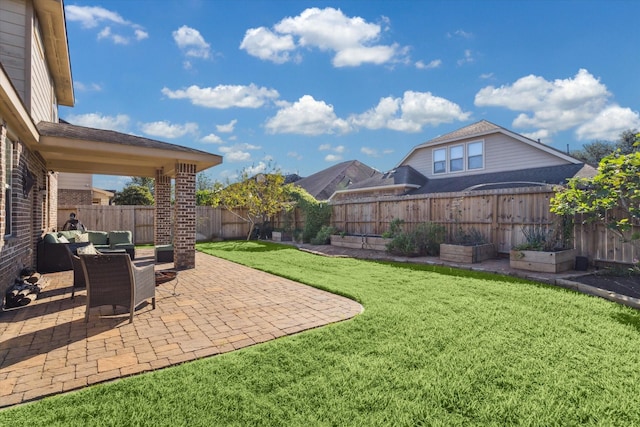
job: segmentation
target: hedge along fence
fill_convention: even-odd
[[[552,226],[557,217],[549,211],[549,202],[554,194],[553,188],[549,186],[512,189],[489,190],[409,196],[391,196],[338,201],[331,202],[331,225],[343,233],[361,235],[380,235],[389,229],[391,221],[397,218],[405,221],[404,230],[412,230],[420,222],[433,222],[445,226],[450,239],[459,227],[466,231],[474,228],[482,233],[502,253],[508,253],[512,247],[524,241],[523,228],[535,225]],[[58,211],[59,220],[64,223],[71,212],[77,212],[79,218],[89,229],[102,230],[132,230],[136,244],[153,243],[154,206],[110,206],[88,205],[90,206],[61,207]],[[623,242],[617,235],[605,227],[588,224],[582,225],[583,218],[575,218],[574,243],[579,255],[586,256],[592,261],[600,261],[629,264],[640,257],[640,251],[632,244]],[[249,225],[232,213],[223,209],[206,206],[196,206],[196,225],[197,240],[226,239],[245,239],[249,231]],[[271,225],[275,228],[303,229],[305,219],[302,210],[296,209],[272,219]],[[635,224],[634,231],[640,231],[640,224]]]

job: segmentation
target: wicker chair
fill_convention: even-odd
[[[130,316],[129,323],[133,322],[134,309],[149,298],[152,302],[152,309],[155,309],[155,274],[153,265],[142,267],[135,266],[127,253],[116,253],[112,254],[86,255],[78,255],[83,268],[87,290],[87,296],[85,322],[88,322],[90,308],[106,305],[112,305],[115,311],[115,306],[123,306],[129,309]]]

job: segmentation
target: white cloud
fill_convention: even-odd
[[[73,85],[75,90],[85,92],[93,92],[93,91],[97,92],[102,91],[102,87],[99,84],[95,83],[85,84],[81,82],[75,81],[74,80]]]
[[[189,99],[192,104],[209,108],[225,109],[233,107],[248,108],[258,108],[262,106],[267,102],[279,98],[279,93],[274,89],[269,89],[251,84],[249,86],[235,85],[219,85],[213,88],[209,87],[201,88],[195,85],[189,87],[185,90],[179,90],[173,91],[165,87],[162,89],[162,93],[171,99]]]
[[[247,161],[251,159],[251,154],[248,152],[254,150],[258,150],[262,147],[250,144],[244,143],[242,144],[238,144],[231,146],[227,146],[219,147],[219,151],[223,154],[226,161],[232,162],[236,162]]]
[[[460,66],[466,63],[471,63],[475,61],[471,50],[468,49],[464,51],[464,57],[458,60],[457,63]]]
[[[333,148],[333,152],[334,151],[337,153],[344,153],[345,151],[345,147],[341,145]]]
[[[368,147],[361,147],[360,152],[370,157],[379,157],[378,151],[376,149]]]
[[[218,136],[212,133],[211,133],[202,138],[201,137],[201,142],[206,143],[208,143],[221,144],[225,142]]]
[[[475,105],[482,106],[502,107],[515,111],[521,112],[513,122],[513,127],[520,128],[538,129],[534,133],[549,137],[557,132],[585,125],[598,117],[607,107],[608,100],[611,95],[604,84],[584,69],[580,69],[576,75],[572,78],[548,81],[542,77],[533,75],[522,77],[512,84],[499,87],[488,86],[480,90],[475,97]],[[593,134],[595,130],[584,130],[580,135]],[[628,113],[624,116],[630,118]]]
[[[210,49],[210,45],[204,39],[198,30],[189,27],[184,25],[172,33],[174,40],[182,52],[188,57],[192,57],[205,59],[209,58],[211,54]]]
[[[442,60],[440,59],[436,59],[431,61],[427,64],[420,60],[415,63],[415,67],[419,69],[432,69],[439,68],[442,64]]]
[[[108,130],[112,130],[120,132],[126,132],[128,128],[130,119],[127,115],[121,114],[114,116],[106,116],[96,113],[90,113],[88,114],[66,116],[65,120],[73,124],[81,126]]]
[[[406,91],[402,98],[385,97],[380,100],[377,106],[364,113],[357,115],[353,115],[348,119],[352,125],[369,129],[379,129],[384,128],[406,132],[420,132],[425,125],[435,126],[456,121],[466,121],[472,113],[465,112],[456,104],[446,99],[432,95],[430,92],[422,92]]]
[[[266,171],[268,166],[266,163],[261,161],[256,165],[252,165],[251,167],[247,167],[245,170],[246,172],[249,176],[253,176],[259,173],[262,173]]]
[[[494,77],[494,73],[492,72],[488,72],[490,73],[484,73],[479,76],[480,78],[484,80],[491,79]]]
[[[636,129],[640,128],[640,114],[628,108],[623,108],[617,105],[611,105],[603,110],[589,122],[585,123],[577,128],[576,133],[577,138],[581,140],[593,140],[597,139],[604,140],[617,140],[622,132],[629,129]]]
[[[332,106],[322,101],[316,101],[311,95],[304,95],[295,103],[278,111],[276,115],[267,121],[265,126],[268,132],[274,134],[284,133],[310,135],[314,135],[340,133],[345,133],[350,130],[348,123],[344,120],[337,117]]]
[[[316,49],[335,53],[332,62],[335,67],[358,66],[367,63],[380,64],[404,60],[407,51],[396,44],[386,45],[378,43],[383,31],[380,25],[367,22],[362,17],[348,17],[340,10],[329,7],[324,9],[308,8],[298,16],[285,18],[275,25],[272,30],[263,27],[248,29],[239,48],[246,50],[250,55],[277,63],[282,63],[292,60],[299,60],[300,56],[292,54],[301,48]],[[382,17],[386,26],[384,30],[388,31],[389,18]]]
[[[342,156],[339,155],[329,154],[323,159],[327,162],[335,162],[343,160]]]
[[[140,29],[136,29],[134,32],[134,33],[136,40],[143,40],[149,37],[149,34],[145,31]]]
[[[331,145],[329,144],[321,144],[318,148],[319,151],[326,151],[331,149]]]
[[[290,61],[290,52],[295,49],[295,43],[291,35],[279,35],[264,27],[250,29],[246,31],[245,36],[239,48],[246,50],[250,55],[279,64]]]
[[[218,132],[223,133],[232,133],[234,130],[236,123],[237,125],[237,120],[235,119],[230,122],[229,123],[220,125],[216,125],[216,128]]]
[[[293,158],[297,160],[302,160],[303,158],[304,157],[300,154],[294,151],[291,151],[287,153],[287,157],[289,157]]]
[[[198,126],[197,123],[185,123],[184,125],[176,124],[172,124],[166,121],[155,121],[157,122],[143,123],[139,124],[141,129],[145,134],[168,139],[178,138],[188,134],[196,134],[198,130]]]
[[[461,29],[459,29],[452,33],[447,33],[447,37],[450,38],[457,37],[466,39],[470,39],[474,37],[473,33],[465,31]]]
[[[131,22],[123,18],[120,14],[98,6],[87,6],[67,5],[65,8],[65,17],[67,22],[79,22],[84,29],[91,29],[106,25],[98,32],[97,39],[108,39],[112,41],[116,44],[126,45],[133,39],[139,41],[149,37],[148,33],[139,25]],[[133,30],[133,35],[126,35],[115,33],[112,27],[114,25],[123,30]]]

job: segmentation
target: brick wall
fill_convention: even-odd
[[[2,166],[0,182],[2,189],[0,200],[0,233],[3,237],[0,241],[0,299],[3,298],[6,290],[24,267],[34,267],[36,263],[36,249],[38,239],[46,229],[51,229],[47,219],[48,199],[46,190],[47,184],[47,174],[43,160],[40,156],[31,152],[22,143],[9,140],[5,126],[0,126],[0,162]],[[11,144],[13,168],[11,192],[12,223],[10,236],[5,236],[6,229],[5,218],[5,169],[6,161],[5,156],[7,144]],[[29,193],[25,195],[25,176],[27,170],[36,179]]]
[[[196,201],[195,197],[196,183],[196,168],[194,164],[190,164],[176,163],[175,192],[175,213],[174,256],[175,268],[182,269],[195,268],[196,215]]]
[[[154,244],[161,245],[171,244],[173,232],[171,218],[171,178],[162,174],[162,170],[157,170],[155,180],[155,208],[156,210],[154,220]]]
[[[93,195],[91,190],[82,190],[62,189],[58,189],[58,206],[63,206],[91,205],[93,201]]]

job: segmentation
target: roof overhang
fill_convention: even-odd
[[[22,101],[1,64],[0,65],[0,119],[4,120],[8,125],[8,130],[14,134],[10,135],[21,140],[31,147],[37,143],[39,136],[38,131]]]
[[[64,5],[62,0],[34,0],[34,9],[39,21],[45,49],[44,49],[49,70],[55,83],[55,91],[58,104],[66,106],[74,106],[74,95],[69,51],[64,10]]]
[[[223,162],[221,156],[190,148],[117,132],[82,127],[68,124],[42,122],[37,126],[41,134],[39,143],[36,149],[45,160],[47,169],[60,172],[146,177],[155,177],[158,169],[165,175],[171,177],[175,177],[176,165],[180,163],[194,164],[198,173]]]

